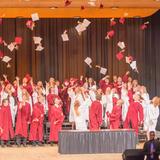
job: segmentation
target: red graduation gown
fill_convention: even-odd
[[[69,115],[70,107],[70,99],[67,91],[68,89],[68,87],[64,88],[63,90],[61,90],[60,94],[61,100],[62,98],[64,112],[67,117]]]
[[[25,105],[22,106],[22,108],[20,108],[20,103],[18,103],[18,107],[17,116],[16,124],[15,135],[19,135],[23,137],[27,138],[28,134],[28,124],[30,123],[31,117],[31,111],[30,104],[26,102]]]
[[[1,106],[0,109],[0,126],[3,130],[1,134],[0,132],[0,139],[3,140],[9,140],[11,137],[11,140],[14,136],[14,132],[12,124],[12,120],[11,115],[10,106]]]
[[[106,80],[100,80],[99,82],[99,86],[102,90],[104,94],[105,92],[107,87],[111,87],[111,84],[108,84],[104,81]]]
[[[58,132],[62,129],[62,125],[64,120],[64,116],[62,111],[62,107],[61,106],[57,107],[52,105],[51,108],[51,113],[50,111],[51,116],[50,125],[50,130],[49,141],[52,142],[50,141],[58,142]]]
[[[102,123],[102,105],[99,101],[95,100],[97,101],[93,101],[90,108],[89,113],[90,127],[89,125],[90,130],[99,130]]]
[[[54,104],[54,100],[55,98],[59,98],[59,96],[58,95],[49,93],[47,96],[48,108],[48,119],[50,122],[50,109],[53,104]]]
[[[134,128],[136,132],[138,135],[138,124],[142,122],[143,120],[143,109],[142,105],[138,102],[132,102],[129,107],[128,110],[125,123],[124,124],[124,128],[129,128],[130,123],[131,123],[133,130]]]
[[[29,83],[28,82],[26,86],[23,86],[23,88],[25,88],[31,96],[33,92],[33,88],[31,84]]]
[[[109,117],[110,123],[110,128],[113,129],[118,129],[120,125],[121,116],[122,112],[121,106],[119,106],[115,105],[113,108],[112,112]]]
[[[42,141],[43,139],[43,128],[44,112],[44,105],[40,103],[39,104],[38,102],[34,104],[33,109],[31,121],[30,130],[29,140],[32,141],[37,141],[35,140]]]

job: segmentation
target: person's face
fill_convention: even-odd
[[[155,137],[155,133],[151,132],[150,135],[150,140],[153,140]]]
[[[27,78],[25,76],[22,81],[24,82],[22,83],[27,83]]]
[[[37,84],[37,86],[42,87],[43,85],[41,81],[38,81]]]
[[[116,82],[117,82],[117,76],[113,76],[113,81]]]
[[[122,82],[122,78],[120,77],[119,76],[117,80],[120,84]]]
[[[3,105],[6,106],[10,105],[9,104],[9,101],[7,100],[5,101],[4,101]]]
[[[105,80],[105,83],[109,84],[107,83],[109,83],[109,79],[107,77]]]
[[[91,79],[90,77],[88,80],[89,83],[92,83],[93,81],[92,77]]]

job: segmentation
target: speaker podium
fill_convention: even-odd
[[[123,160],[144,160],[144,156],[143,149],[128,149],[124,151],[122,155]]]

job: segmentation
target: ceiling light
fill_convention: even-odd
[[[95,2],[88,2],[88,4],[92,6],[96,6]]]
[[[116,6],[112,6],[111,9],[118,9],[120,7]]]
[[[141,18],[141,16],[137,15],[137,16],[132,17],[134,18]]]
[[[54,9],[59,8],[57,6],[54,6],[50,7],[50,9]]]

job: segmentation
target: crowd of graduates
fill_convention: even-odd
[[[57,80],[51,77],[44,85],[41,80],[34,84],[32,77],[28,74],[21,80],[17,76],[13,82],[14,83],[9,82],[6,75],[3,75],[3,78],[0,82],[0,136],[1,146],[11,146],[11,140],[14,140],[15,144],[19,147],[22,145],[26,147],[29,140],[33,146],[37,145],[42,146],[44,143],[44,120],[45,116],[50,125],[50,130],[47,142],[51,144],[58,143],[58,133],[61,129],[65,118],[72,124],[72,129],[83,131],[91,130],[100,130],[102,125],[109,129],[117,129],[124,128],[126,129],[133,128],[138,136],[138,127],[142,125],[147,134],[151,131],[155,131],[158,123],[159,113],[160,98],[156,96],[151,99],[150,98],[145,86],[139,84],[138,80],[132,79],[128,71],[122,76],[116,76],[110,77],[109,74],[96,83],[93,78],[89,78],[81,76],[80,78],[70,78],[61,83]],[[159,135],[159,130],[157,132]]]

